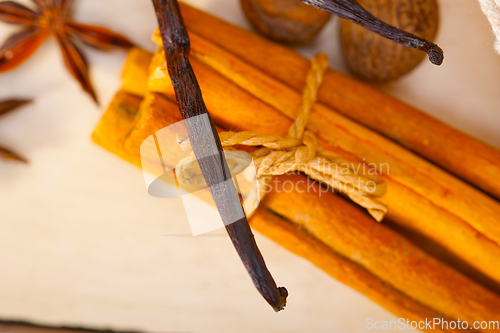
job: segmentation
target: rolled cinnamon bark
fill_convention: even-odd
[[[433,203],[458,216],[480,232],[500,244],[500,204],[488,196],[453,176],[393,142],[351,121],[322,105],[317,103],[313,108],[307,128],[314,132],[331,145],[335,145],[355,156],[377,166],[379,172],[385,172],[395,181],[430,199]],[[260,100],[271,106],[293,120],[301,102],[301,95],[235,57],[210,43],[205,41],[195,34],[191,34],[192,46],[192,56],[200,62],[208,66],[249,92]],[[461,201],[456,199],[467,198]]]
[[[398,234],[381,224],[376,223],[357,207],[330,192],[324,192],[318,196],[320,186],[316,183],[312,183],[312,191],[303,191],[307,177],[299,175],[292,176],[278,176],[282,184],[288,181],[293,184],[292,191],[280,191],[279,187],[267,195],[263,203],[264,206],[294,222],[300,233],[294,238],[284,237],[279,240],[284,246],[293,248],[319,263],[325,262],[324,267],[329,269],[328,273],[338,277],[346,283],[360,289],[385,307],[399,315],[410,316],[409,318],[426,318],[433,317],[458,318],[472,322],[478,320],[499,320],[500,299],[497,295],[466,278],[459,273],[433,258]],[[132,117],[132,108],[123,107],[123,95],[119,101],[114,101],[104,116],[92,138],[126,159],[138,160],[139,151],[129,142],[147,136],[167,125],[165,119],[176,121],[181,119],[175,104],[166,100],[160,95],[152,93],[141,106],[140,112]],[[123,122],[115,121],[122,118],[125,109],[130,115],[124,118]],[[325,244],[320,248],[321,258],[316,257],[319,243]],[[340,263],[345,264],[348,271],[340,271]],[[333,250],[335,257],[330,253],[326,254],[326,247]],[[118,111],[112,110],[116,105],[120,106]],[[146,127],[142,125],[146,122],[152,125]],[[111,140],[120,140],[121,142],[108,142]],[[277,222],[271,218],[270,224]],[[130,146],[132,150],[125,149]]]
[[[136,124],[136,117],[143,98],[124,91],[119,91],[114,97],[92,135],[92,140],[109,151],[134,164],[141,167],[140,155],[129,154],[124,146],[126,140],[130,133],[134,128]]]
[[[384,93],[335,71],[329,70],[326,75],[322,87],[319,92],[319,101],[336,111],[393,140],[462,178],[500,200],[500,180],[497,176],[500,172],[500,151]],[[235,55],[249,64],[298,92],[302,91],[309,66],[309,61],[291,49],[267,40],[259,36],[185,4],[180,4],[184,21],[190,33],[194,33]]]
[[[337,253],[316,238],[302,227],[275,214],[267,208],[259,207],[249,222],[252,228],[295,254],[304,258],[340,282],[363,294],[400,318],[408,318],[412,321],[431,321],[435,318],[441,318],[443,315],[422,305],[398,290],[388,283],[377,277],[361,266]],[[458,332],[458,330],[444,330],[439,326],[434,330],[421,329],[424,332]],[[472,330],[463,330],[467,332]]]
[[[386,165],[388,170],[381,175],[387,184],[387,193],[378,199],[388,206],[387,218],[433,240],[491,279],[500,282],[500,266],[497,261],[500,256],[500,246],[491,239],[500,241],[500,204],[491,198],[387,139],[320,105],[314,105],[307,128],[324,140],[317,140],[323,148],[332,150],[357,166],[363,161],[368,170],[372,162],[378,166]],[[198,50],[191,61],[203,93],[205,102],[212,116],[219,126],[233,130],[245,130],[266,134],[285,135],[298,108],[298,94],[264,75],[254,76],[251,68],[243,67],[245,71],[236,76],[235,81],[240,82],[238,78],[247,78],[250,91],[262,91],[263,101],[222,75],[197,61]],[[172,86],[162,67],[164,57],[159,53],[152,58],[149,86],[150,90],[164,93],[172,98],[174,94]],[[227,68],[239,68],[237,59],[227,58]],[[198,40],[194,37],[192,45],[194,49]],[[206,58],[211,52],[204,52]],[[468,244],[465,252],[463,244]]]
[[[500,318],[499,310],[493,310],[500,299],[497,295],[474,283],[452,269],[428,255],[400,235],[380,224],[374,223],[358,209],[351,209],[343,199],[330,192],[321,193],[318,183],[308,183],[301,175],[282,175],[272,183],[272,191],[265,196],[261,204],[270,210],[304,228],[313,236],[338,253],[361,265],[377,276],[421,303],[440,312],[449,317],[463,319],[471,323],[477,320],[493,320],[490,318]],[[463,288],[467,284],[467,301],[463,301]],[[462,312],[467,307],[467,313]]]
[[[132,47],[128,53],[122,72],[122,90],[140,96],[146,95],[147,91],[147,81],[149,76],[149,72],[148,70],[153,54],[147,51],[137,47]]]

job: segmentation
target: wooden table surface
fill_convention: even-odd
[[[40,326],[35,324],[24,322],[18,322],[0,321],[0,333],[139,333],[130,331],[128,332],[121,331],[103,330],[99,330],[80,328],[58,327]]]
[[[274,333],[333,332],[366,333],[368,319],[379,321],[398,320],[395,316],[361,294],[333,279],[310,263],[296,256],[258,233],[255,238],[277,283],[286,286],[290,294],[286,310],[276,314],[257,292],[228,237],[166,237],[172,224],[179,221],[188,224],[181,202],[149,197],[140,170],[92,143],[90,136],[104,109],[120,86],[120,73],[126,52],[102,52],[86,47],[92,79],[102,105],[96,105],[81,89],[65,68],[56,42],[50,38],[29,60],[13,71],[0,74],[0,98],[25,97],[34,98],[35,103],[0,118],[0,142],[27,157],[31,163],[25,166],[0,160],[0,319],[12,319],[54,325],[151,332],[234,333],[270,332]],[[500,148],[500,57],[493,52],[494,36],[476,1],[440,0],[441,19],[437,42],[445,51],[445,60],[440,68],[425,61],[400,81],[380,88],[458,128]],[[151,35],[157,24],[151,0],[74,0],[74,18],[83,23],[102,25],[122,33],[144,48],[154,51]],[[338,19],[329,22],[317,40],[298,50],[309,58],[318,51],[327,54],[332,68],[345,71],[339,47]],[[191,4],[244,27],[249,27],[237,0],[188,0]],[[1,323],[0,330],[12,332],[70,332],[74,331]],[[19,27],[0,23],[0,37],[2,41]],[[31,0],[15,0],[32,6]]]

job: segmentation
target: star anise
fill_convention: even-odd
[[[31,102],[31,100],[8,100],[4,101],[0,101],[0,116],[8,112],[26,104]],[[16,153],[0,146],[0,158],[22,162],[27,163],[27,160],[20,156]]]
[[[72,0],[31,0],[37,5],[35,11],[13,1],[6,1],[0,2],[0,21],[24,25],[26,29],[13,35],[0,47],[0,73],[10,70],[19,65],[33,54],[42,43],[50,36],[56,39],[61,49],[66,67],[79,82],[84,91],[90,94],[97,103],[97,99],[89,77],[87,61],[82,53],[73,41],[75,37],[90,45],[102,50],[106,50],[116,47],[130,48],[134,44],[119,34],[105,28],[79,23],[74,21],[68,17],[68,9]]]

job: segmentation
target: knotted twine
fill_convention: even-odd
[[[480,6],[484,14],[485,14],[491,25],[494,33],[496,37],[495,45],[494,46],[497,53],[500,54],[500,0],[479,0]]]
[[[306,129],[311,109],[317,98],[317,94],[327,68],[328,62],[327,57],[323,54],[318,54],[311,62],[311,67],[308,73],[300,107],[296,118],[289,130],[287,136],[254,133],[249,131],[235,132],[219,132],[220,139],[226,155],[226,160],[231,159],[230,171],[234,174],[239,165],[248,165],[246,158],[248,153],[235,150],[233,147],[237,145],[254,146],[263,146],[252,153],[256,174],[246,174],[247,179],[257,178],[258,184],[245,201],[245,210],[253,211],[266,193],[263,189],[268,187],[273,175],[281,175],[295,171],[301,171],[313,179],[328,185],[344,194],[357,204],[367,209],[374,219],[380,222],[383,218],[387,211],[387,207],[373,198],[385,194],[385,183],[377,177],[357,174],[352,167],[345,167],[348,163],[340,155],[322,148],[318,146],[315,135]],[[178,182],[184,185],[198,185],[204,181],[203,177],[196,179],[190,171],[196,161],[196,157],[192,153],[179,162],[176,171]],[[178,136],[177,141],[181,148],[185,151],[192,149],[188,138]]]

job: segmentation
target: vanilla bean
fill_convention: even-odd
[[[177,0],[152,0],[155,8],[164,46],[169,74],[175,91],[177,102],[183,118],[185,119],[191,145],[207,185],[210,191],[229,236],[244,265],[251,277],[256,287],[269,304],[277,311],[282,310],[286,304],[287,290],[283,287],[278,288],[266,266],[263,258],[258,248],[241,205],[240,197],[231,179],[231,175],[225,159],[221,143],[213,122],[205,106],[200,88],[188,58],[190,50],[190,41],[180,11]],[[206,117],[196,117],[204,114]]]
[[[354,22],[376,33],[397,43],[423,51],[427,53],[430,61],[436,65],[441,65],[444,58],[443,50],[437,45],[421,38],[392,26],[378,19],[361,6],[356,0],[302,0],[302,2],[320,9],[327,11],[340,17]]]

